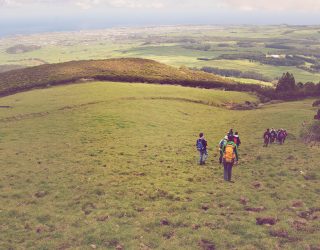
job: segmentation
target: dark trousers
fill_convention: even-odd
[[[227,162],[223,162],[224,168],[224,180],[227,181],[231,181],[231,177],[232,173],[233,162],[229,163]]]

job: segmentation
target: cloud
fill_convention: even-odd
[[[41,5],[43,6],[55,4],[56,5],[69,5],[71,4],[80,8],[81,9],[88,9],[99,6],[103,7],[126,8],[148,8],[157,9],[166,7],[169,0],[0,0],[0,7],[20,7],[34,5]]]
[[[287,11],[285,10],[292,11],[320,11],[320,0],[281,0],[282,1],[276,0],[268,0],[270,1],[262,0],[220,0],[221,5],[227,8],[231,8],[246,11],[262,10],[265,11]]]
[[[316,12],[320,12],[320,0],[252,0],[0,0],[0,7],[6,6],[7,7],[22,7],[28,5],[33,5],[50,6],[54,5],[63,6],[68,5],[75,6],[81,9],[88,9],[96,7],[103,8],[121,8],[144,9],[189,9],[197,10],[202,9],[208,10],[213,9],[222,9],[244,11],[254,11],[258,10],[263,11],[284,11],[288,10],[292,11],[309,12],[307,11]]]

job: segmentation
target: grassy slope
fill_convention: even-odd
[[[185,81],[205,82],[222,83],[227,83],[232,82],[215,75],[197,71],[193,71],[186,69],[179,69],[147,59],[123,58],[121,59],[98,60],[74,61],[57,64],[47,64],[39,66],[0,73],[0,94],[4,95],[29,89],[39,87],[45,87],[50,84],[51,85],[67,83],[73,82],[83,78],[93,78],[133,82],[131,81],[154,82],[181,83]]]
[[[2,161],[0,168],[0,228],[0,249],[31,249],[90,249],[91,243],[102,249],[114,249],[119,243],[127,249],[198,249],[205,240],[215,244],[218,249],[301,249],[318,246],[319,219],[311,219],[320,213],[316,211],[306,219],[300,218],[297,214],[319,206],[319,148],[308,148],[296,139],[302,121],[313,115],[314,111],[310,108],[311,100],[279,104],[252,111],[234,111],[184,101],[180,99],[203,100],[217,104],[234,101],[255,101],[254,97],[244,93],[239,93],[156,85],[108,83],[91,83],[79,85],[71,85],[22,93],[0,99],[0,105],[11,105],[12,109],[3,109],[1,113],[0,154]],[[222,170],[217,163],[216,144],[230,126],[239,130],[243,143],[240,150],[241,165],[234,170],[234,184],[222,182]],[[261,144],[261,135],[264,129],[270,126],[287,128],[290,134],[288,142],[282,146],[275,145],[264,149]],[[195,140],[199,131],[204,131],[208,138],[210,159],[203,169],[196,165]],[[275,226],[257,226],[255,218],[269,216],[280,219]],[[282,229],[288,233],[288,237],[273,237],[269,232]],[[263,206],[267,209],[259,213],[245,211],[246,206],[250,208]],[[240,196],[249,198],[247,206],[240,203]],[[258,190],[252,186],[253,181],[258,181],[262,184]],[[291,207],[296,200],[302,201],[301,207]],[[43,190],[45,197],[37,198],[35,194]],[[169,225],[159,225],[162,219],[168,219]],[[300,172],[311,179],[306,180]]]

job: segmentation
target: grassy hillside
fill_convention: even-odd
[[[319,148],[305,146],[297,138],[303,121],[314,115],[310,100],[270,105],[254,111],[237,111],[224,109],[218,105],[233,102],[256,101],[255,97],[246,93],[229,92],[169,86],[99,82],[64,86],[21,93],[0,99],[0,106],[11,106],[0,110],[0,156],[2,160],[0,167],[0,249],[215,249],[319,249],[320,210],[319,193]],[[224,183],[222,176],[222,170],[218,163],[216,146],[230,126],[239,131],[242,141],[240,152],[240,164],[233,172],[234,183]],[[263,149],[261,139],[265,127],[287,128],[290,136],[283,146],[275,145]],[[209,145],[209,159],[205,167],[198,167],[195,141],[200,130],[206,134]],[[257,218],[269,218],[275,219],[275,225],[257,225]]]
[[[198,82],[204,86],[212,84],[212,85],[221,83],[225,84],[233,82],[214,75],[198,71],[193,71],[183,67],[179,69],[159,63],[155,61],[144,59],[124,58],[122,59],[96,60],[84,61],[74,61],[57,64],[47,64],[39,66],[0,73],[0,94],[5,95],[34,88],[45,87],[52,85],[64,84],[81,80],[89,80],[94,79],[133,82],[152,82],[173,84],[187,82],[194,83]]]
[[[253,71],[273,80],[288,71],[294,74],[297,82],[320,82],[320,71],[312,67],[320,64],[319,26],[290,26],[284,25],[274,26],[253,26],[176,26],[129,28],[118,28],[102,30],[94,30],[82,32],[65,32],[38,34],[4,38],[0,39],[0,64],[10,65],[31,66],[47,63],[55,63],[79,60],[132,57],[150,59],[174,66],[179,67],[183,65],[189,67],[214,67],[229,70]],[[276,65],[267,63],[264,57],[257,59],[257,55],[282,55],[295,56],[294,62],[300,61],[299,65],[289,65],[280,63]],[[26,46],[39,45],[40,49],[23,53],[13,54],[7,53],[7,49],[15,45]],[[206,61],[199,60],[199,58],[215,59]],[[246,56],[253,56],[252,60]],[[288,59],[283,61],[293,61]],[[240,57],[234,55],[241,55]]]

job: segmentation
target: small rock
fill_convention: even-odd
[[[89,246],[93,249],[96,249],[98,247],[96,245],[92,244]]]

